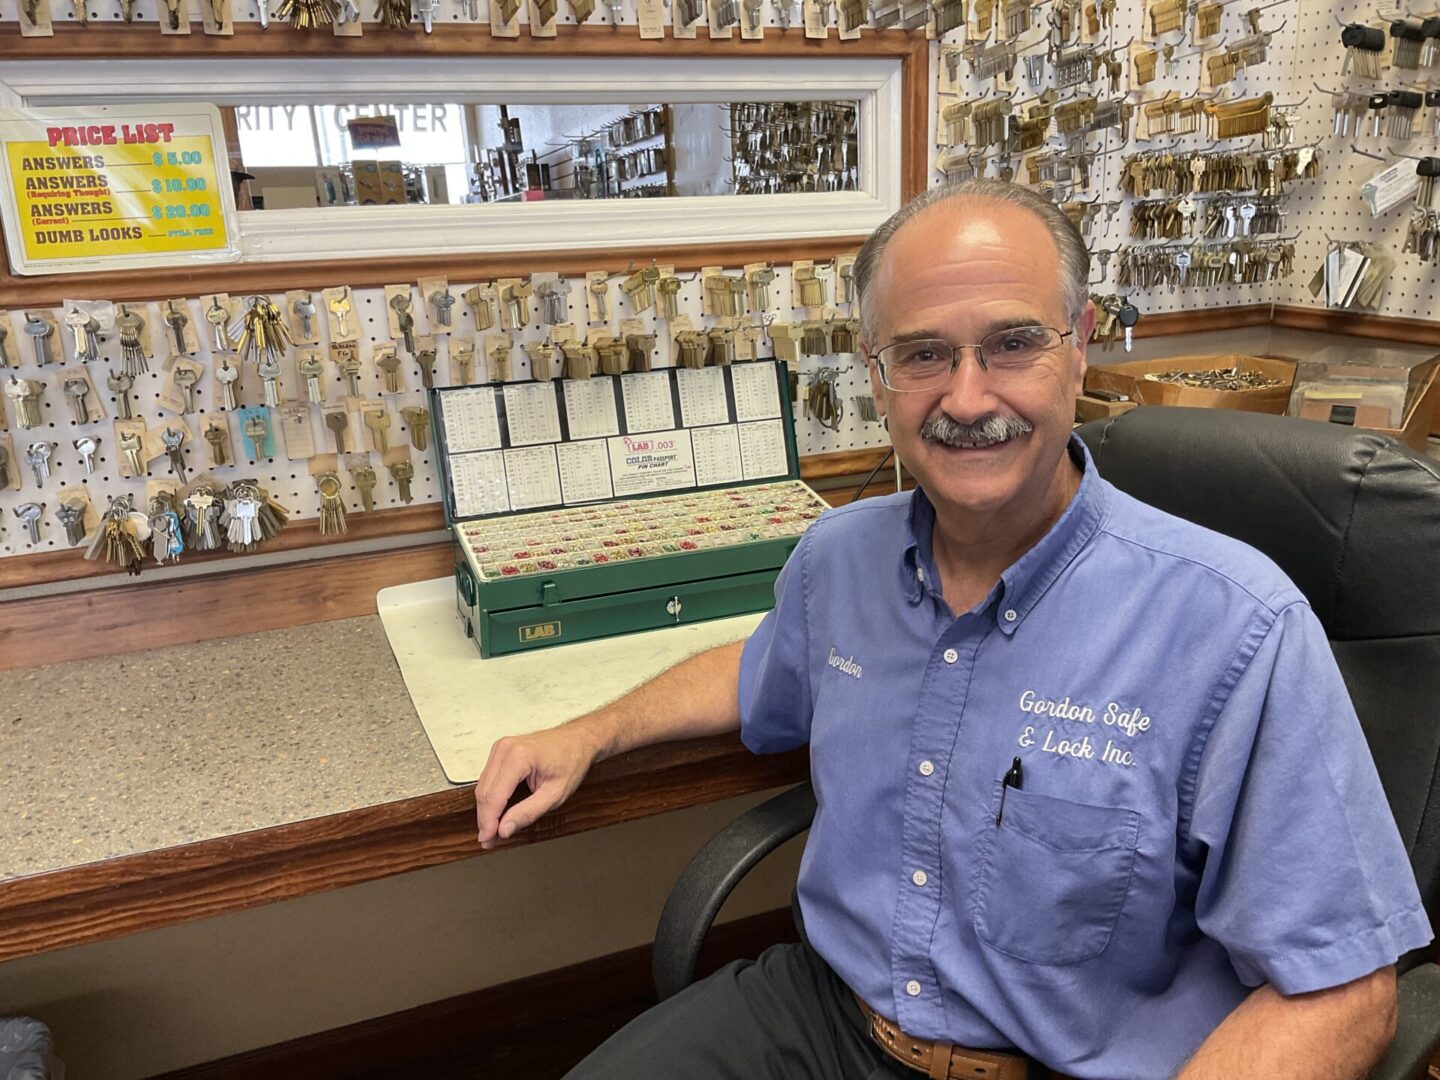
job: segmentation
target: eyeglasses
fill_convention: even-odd
[[[1029,370],[1037,370],[1039,364],[1053,354],[1074,331],[1060,331],[1046,326],[1030,326],[1002,330],[986,335],[978,345],[954,345],[942,339],[923,339],[901,342],[883,347],[873,354],[882,383],[892,391],[905,392],[929,389],[947,382],[957,369],[965,348],[975,348],[977,360],[982,369],[1000,375],[1019,375]]]

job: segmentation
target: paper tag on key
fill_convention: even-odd
[[[665,23],[664,18],[664,0],[638,0],[637,11],[641,39],[648,40],[654,40],[663,39]]]
[[[292,403],[281,406],[277,411],[284,440],[286,455],[289,460],[305,460],[315,456],[316,450],[313,431],[310,420],[310,407],[305,403]]]

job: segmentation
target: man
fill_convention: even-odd
[[[1083,1080],[1359,1080],[1393,1037],[1396,958],[1431,939],[1417,890],[1342,681],[1309,604],[1271,562],[1248,547],[1141,505],[1102,481],[1070,427],[1096,311],[1087,298],[1088,258],[1078,232],[1054,206],[1024,188],[982,180],[927,193],[878,229],[856,262],[865,352],[896,450],[920,484],[916,494],[871,499],[827,513],[809,529],[776,582],[777,605],[747,642],[697,655],[612,705],[551,731],[498,743],[476,789],[480,842],[490,847],[570,796],[592,761],[654,741],[734,730],[758,753],[809,745],[818,806],[797,887],[808,941],[726,969],[638,1019],[578,1067],[575,1077],[835,1078],[1047,1075],[1025,1059]],[[869,1036],[871,1023],[900,1047],[902,1066]],[[505,810],[521,779],[534,794]]]

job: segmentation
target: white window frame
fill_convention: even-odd
[[[139,61],[91,60],[0,62],[0,106],[27,107],[201,100],[218,105],[441,100],[497,104],[651,101],[670,104],[724,101],[858,99],[859,191],[832,193],[396,207],[350,207],[240,212],[237,216],[242,260],[250,263],[586,248],[628,248],[852,236],[868,233],[901,206],[901,62],[899,58],[673,59],[629,58],[446,58],[431,59],[291,60],[256,59]]]

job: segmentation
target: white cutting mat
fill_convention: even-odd
[[[484,659],[466,636],[456,608],[456,589],[453,577],[386,588],[377,593],[378,612],[413,703],[447,778],[454,784],[476,781],[497,738],[548,728],[604,704],[684,658],[714,646],[746,638],[763,616],[758,613]]]

